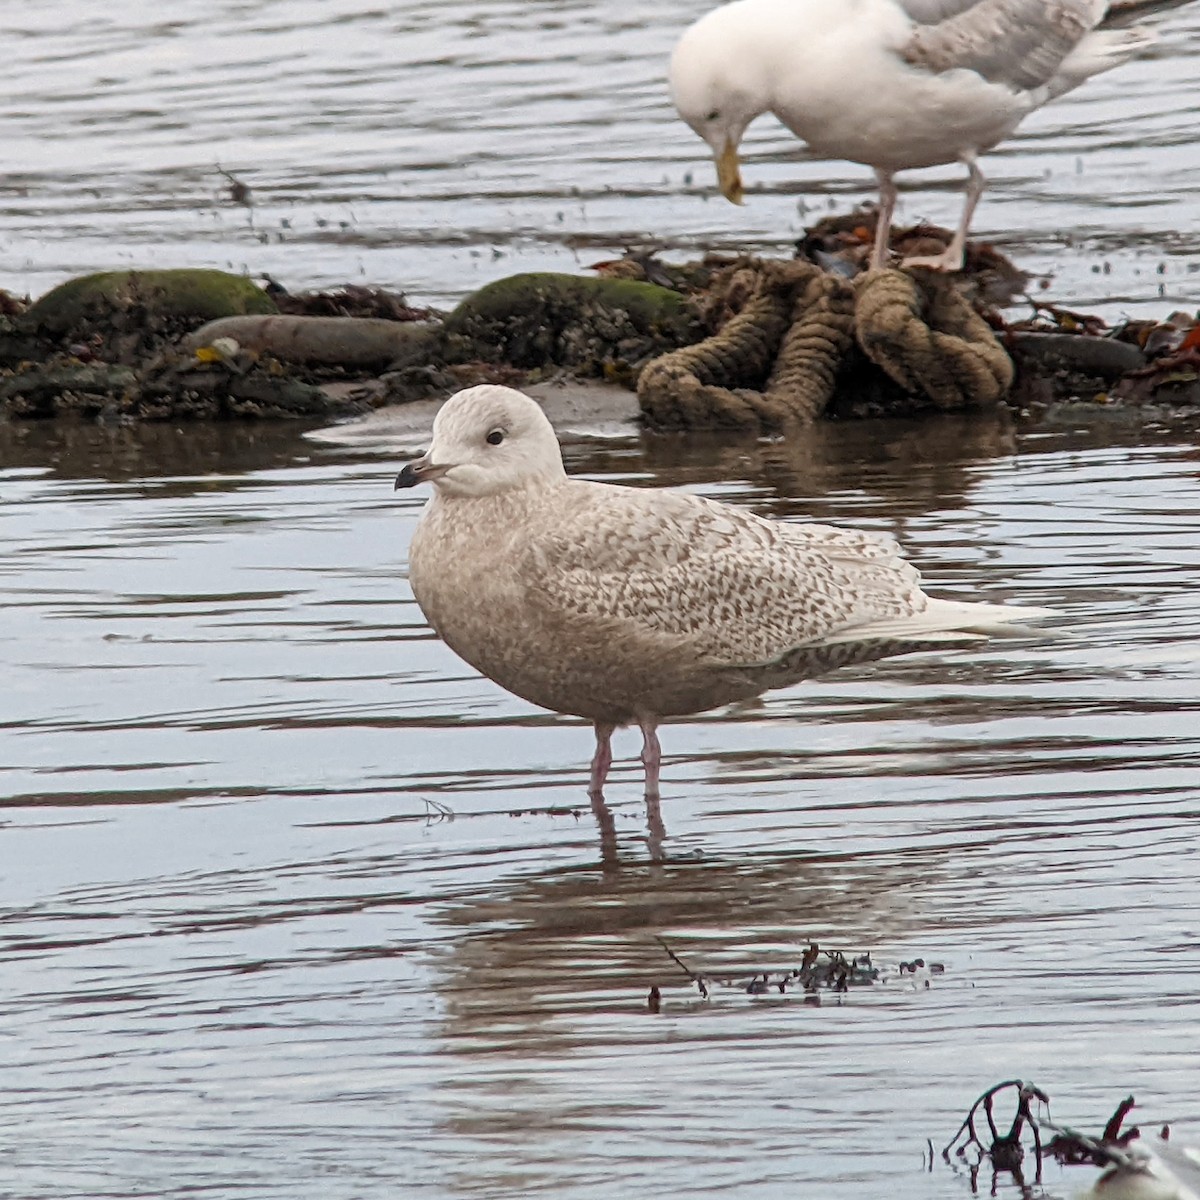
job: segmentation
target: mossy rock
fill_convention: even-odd
[[[448,362],[479,360],[507,363],[519,368],[570,367],[579,373],[614,378],[632,377],[643,362],[664,352],[692,342],[703,334],[698,316],[686,298],[676,291],[649,283],[622,279],[581,277],[555,273],[525,273],[491,283],[465,300],[447,317],[444,328],[444,351]]]
[[[191,327],[226,316],[277,312],[277,307],[269,294],[245,277],[213,269],[182,269],[109,271],[82,277],[64,282],[36,301],[20,319],[24,327],[50,337],[92,333],[94,326],[108,326],[114,318],[135,313],[154,324]]]

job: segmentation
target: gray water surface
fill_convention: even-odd
[[[531,709],[473,674],[429,634],[404,582],[407,543],[424,497],[391,491],[394,458],[318,446],[290,427],[0,425],[0,1196],[23,1200],[207,1196],[216,1199],[701,1196],[959,1198],[971,1193],[966,1170],[923,1166],[985,1086],[1018,1075],[1050,1089],[1059,1118],[1094,1130],[1129,1091],[1146,1123],[1200,1128],[1195,1032],[1200,1025],[1200,612],[1200,458],[1192,435],[1116,425],[1023,432],[978,414],[916,423],[820,426],[801,445],[624,437],[570,443],[569,469],[595,478],[690,489],[784,519],[817,519],[892,531],[940,594],[1061,608],[1060,636],[863,667],[664,728],[664,837],[647,830],[634,735],[619,735],[605,835],[584,798],[590,729]],[[673,0],[644,9],[558,0],[365,6],[342,0],[179,0],[168,6],[52,2],[6,12],[0,284],[35,293],[81,270],[178,263],[271,273],[292,287],[368,281],[446,304],[491,278],[529,267],[577,270],[636,240],[685,256],[713,246],[784,252],[806,219],[869,195],[867,172],[802,156],[770,121],[751,133],[746,208],[714,199],[710,164],[665,101],[663,60],[679,30],[706,5]],[[1054,297],[1116,314],[1195,306],[1197,5],[1169,19],[1159,51],[1042,112],[987,162],[994,183],[977,221],[1031,271],[1055,274]],[[946,966],[928,989],[896,980],[816,1004],[719,986],[706,1004],[654,939],[662,936],[698,971],[738,978],[795,965],[809,940],[891,964],[919,956]],[[956,172],[917,175],[904,215],[954,220]],[[1092,1173],[1051,1171],[1027,1196],[1070,1196]],[[229,202],[217,163],[253,186],[253,210]]]
[[[1002,1077],[1031,1077],[1053,1093],[1059,1118],[1094,1127],[1131,1090],[1147,1120],[1199,1124],[1194,1047],[1200,983],[1200,615],[1200,457],[1187,439],[1107,430],[1018,435],[997,419],[821,427],[806,446],[616,440],[568,447],[569,468],[596,478],[686,487],[786,519],[806,516],[895,532],[938,593],[1060,607],[1062,636],[863,667],[664,728],[664,839],[647,836],[634,734],[618,738],[610,838],[602,838],[584,796],[590,729],[531,709],[475,675],[428,633],[404,583],[405,550],[422,498],[391,491],[392,460],[314,449],[289,429],[0,430],[0,636],[7,685],[0,691],[0,1054],[0,1194],[29,1198],[208,1195],[222,1197],[716,1195],[753,1186],[763,1195],[961,1197],[970,1191],[963,1171],[921,1168],[926,1139],[948,1141],[971,1098]],[[794,994],[760,998],[723,986],[704,1004],[654,940],[660,935],[706,974],[742,976],[794,965],[806,944],[946,964],[929,990],[894,981],[813,1006]],[[1052,1170],[1045,1194],[1063,1198],[1085,1182]],[[645,1010],[653,984],[665,992],[661,1015]]]
[[[270,274],[292,288],[360,281],[406,289],[418,300],[447,304],[495,277],[526,269],[579,269],[632,245],[660,245],[679,260],[716,247],[787,253],[801,228],[832,209],[842,211],[875,194],[869,170],[811,157],[770,117],[755,123],[746,142],[748,203],[740,209],[718,197],[706,147],[675,117],[665,91],[665,61],[682,28],[712,5],[706,0],[665,0],[643,6],[582,0],[409,0],[385,5],[347,0],[173,0],[168,6],[87,0],[45,0],[4,13],[6,72],[1,90],[0,285],[36,294],[81,271],[145,265],[217,266]],[[1161,44],[1150,56],[1100,77],[1031,117],[1012,140],[985,157],[992,185],[974,223],[979,236],[996,240],[1035,276],[1052,275],[1054,297],[1096,307],[1110,317],[1196,306],[1198,282],[1190,273],[1200,225],[1199,89],[1200,4],[1163,20]],[[912,173],[898,219],[956,223],[962,170]],[[253,210],[231,202],[218,165],[252,187]]]

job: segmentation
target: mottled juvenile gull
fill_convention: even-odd
[[[428,622],[452,650],[493,681],[535,705],[592,720],[597,738],[589,791],[599,799],[611,761],[610,738],[615,727],[637,723],[643,732],[646,795],[658,795],[660,752],[656,729],[660,720],[744,700],[838,666],[976,639],[1016,621],[1048,615],[1047,610],[941,600],[923,594],[917,572],[887,535],[776,521],[690,494],[568,479],[554,430],[536,402],[511,388],[484,384],[457,393],[437,412],[429,451],[399,472],[397,489],[431,481],[435,488],[411,541],[409,582]]]
[[[968,171],[964,211],[953,240],[941,256],[908,260],[907,264],[961,270],[970,221],[986,184],[976,157],[1010,135],[1026,115],[1096,74],[1123,63],[1154,40],[1146,28],[1100,29],[1108,17],[1123,19],[1188,0],[854,0],[735,0],[699,19],[684,33],[673,54],[670,71],[671,95],[681,116],[713,149],[722,193],[737,204],[743,199],[737,148],[749,123],[768,111],[822,156],[859,162],[874,168],[881,193],[872,265],[884,266],[896,197],[895,172],[961,161]]]

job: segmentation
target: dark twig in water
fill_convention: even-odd
[[[1062,1165],[1088,1164],[1103,1167],[1116,1166],[1133,1170],[1126,1147],[1140,1135],[1137,1127],[1122,1130],[1123,1123],[1135,1104],[1131,1095],[1120,1102],[1098,1138],[1058,1124],[1051,1119],[1048,1095],[1035,1085],[1018,1080],[1007,1080],[988,1089],[974,1102],[955,1135],[942,1151],[943,1160],[950,1162],[952,1150],[959,1159],[966,1159],[973,1148],[977,1153],[970,1165],[973,1183],[982,1160],[990,1160],[994,1172],[1007,1171],[1019,1185],[1023,1185],[1021,1162],[1025,1151],[1021,1141],[1027,1125],[1032,1137],[1038,1180],[1044,1158],[1049,1155]],[[1016,1090],[1017,1104],[1011,1128],[1003,1134],[998,1131],[993,1114],[994,1100],[1000,1093]],[[987,1120],[987,1142],[980,1134],[978,1123],[980,1111]],[[1053,1132],[1053,1137],[1043,1145],[1042,1130]],[[1039,1116],[1031,1106],[1035,1100],[1043,1107]],[[1165,1141],[1169,1131],[1165,1126],[1161,1135]]]
[[[754,975],[750,980],[724,979],[719,980],[723,985],[740,987],[751,995],[764,994],[773,989],[782,994],[789,990],[802,990],[810,996],[822,988],[845,993],[852,986],[872,984],[880,979],[882,972],[871,963],[870,953],[848,958],[840,951],[823,951],[814,943],[807,948],[798,967],[775,974],[764,972]],[[909,964],[901,964],[901,974]]]
[[[229,198],[234,203],[248,207],[252,207],[251,194],[251,188],[244,182],[222,167],[218,162],[216,168],[217,172],[226,179],[229,185]]]
[[[955,1135],[943,1150],[943,1157],[948,1163],[952,1149],[961,1158],[973,1147],[991,1159],[996,1168],[1015,1170],[1023,1155],[1022,1138],[1024,1127],[1028,1123],[1033,1136],[1039,1174],[1041,1165],[1042,1151],[1037,1119],[1031,1108],[1031,1101],[1035,1100],[1044,1105],[1049,1116],[1049,1096],[1035,1085],[1016,1080],[1007,1080],[988,1089],[975,1101]],[[1012,1089],[1017,1092],[1017,1106],[1011,1127],[1005,1135],[998,1132],[993,1113],[994,1098],[1000,1093]],[[976,1123],[978,1114],[981,1109],[987,1121],[989,1140],[986,1145],[981,1138]]]
[[[1045,1150],[1062,1165],[1092,1164],[1098,1166],[1108,1165],[1112,1160],[1111,1150],[1123,1150],[1140,1137],[1140,1129],[1136,1126],[1122,1130],[1124,1120],[1135,1106],[1134,1096],[1129,1096],[1120,1102],[1097,1139],[1067,1127],[1045,1122],[1054,1133]],[[1167,1134],[1165,1126],[1161,1136],[1165,1139]]]
[[[423,796],[422,801],[425,806],[425,818],[430,821],[454,820],[455,815],[452,809],[443,803]]]
[[[692,971],[687,965],[670,947],[662,938],[656,936],[656,940],[666,953],[696,986],[702,999],[709,999],[709,990],[703,977]]]
[[[244,182],[222,167],[218,162],[216,168],[219,174],[223,176],[229,185],[228,192],[229,199],[234,203],[245,208],[247,216],[248,228],[251,232],[255,232],[255,214],[251,188]],[[264,235],[258,234],[260,240],[265,240]]]
[[[1138,1136],[1136,1127],[1122,1134],[1121,1127],[1126,1117],[1135,1106],[1134,1096],[1130,1095],[1120,1102],[1113,1115],[1106,1124],[1101,1138],[1103,1142],[1124,1145]]]
[[[841,951],[824,951],[814,943],[807,948],[798,967],[776,972],[757,970],[750,974],[703,975],[693,970],[673,951],[661,937],[655,937],[663,949],[698,988],[705,999],[709,998],[712,984],[733,988],[753,996],[765,995],[774,992],[781,994],[801,992],[808,1001],[819,1002],[821,989],[842,993],[848,992],[852,987],[876,984],[885,978],[885,972],[873,964],[869,953],[847,958]],[[925,959],[917,959],[910,963],[901,963],[898,968],[901,977],[926,969]],[[928,966],[929,975],[944,972],[943,964],[933,963]]]

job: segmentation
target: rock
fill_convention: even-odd
[[[93,365],[57,361],[49,364],[32,364],[0,380],[0,411],[11,417],[48,417],[70,413],[86,416],[118,415],[138,388],[137,375],[130,368],[100,363]]]
[[[1114,379],[1145,366],[1147,357],[1137,345],[1112,338],[1053,332],[1013,331],[1003,339],[1019,369],[1044,374],[1065,371],[1099,379]]]
[[[527,392],[539,401],[559,436],[565,440],[627,436],[638,428],[639,407],[636,395],[626,389],[592,381],[567,380],[528,386]],[[414,453],[427,444],[435,414],[441,406],[443,397],[384,407],[361,418],[307,432],[305,436],[320,443],[395,454]]]
[[[127,310],[138,305],[163,316],[207,320],[230,315],[276,312],[276,305],[269,295],[249,279],[216,269],[182,269],[104,272],[72,279],[51,290],[31,305],[24,318],[44,332],[58,336],[77,329],[100,310]]]
[[[650,283],[616,278],[587,278],[555,273],[518,274],[489,284],[461,303],[447,318],[444,327],[444,351],[448,362],[463,362],[475,359],[507,363],[519,368],[569,367],[582,374],[631,383],[640,365],[651,357],[697,340],[705,333],[690,302],[677,291]]]
[[[216,270],[179,269],[105,272],[71,280],[49,291],[13,322],[17,331],[59,345],[74,338],[89,343],[100,356],[133,364],[158,347],[208,321],[228,316],[277,311],[272,297],[247,278]]]
[[[137,396],[130,404],[130,415],[143,420],[229,418],[308,419],[342,417],[362,414],[373,406],[361,389],[339,393],[293,377],[268,360],[268,366],[252,365],[248,371],[218,363],[192,365],[165,360],[143,374]]]
[[[439,327],[431,323],[397,321],[375,318],[286,315],[251,315],[226,317],[208,323],[184,338],[183,348],[196,351],[223,338],[232,338],[242,350],[255,355],[266,353],[283,362],[311,366],[340,366],[349,369],[401,369],[430,359],[441,335]]]

